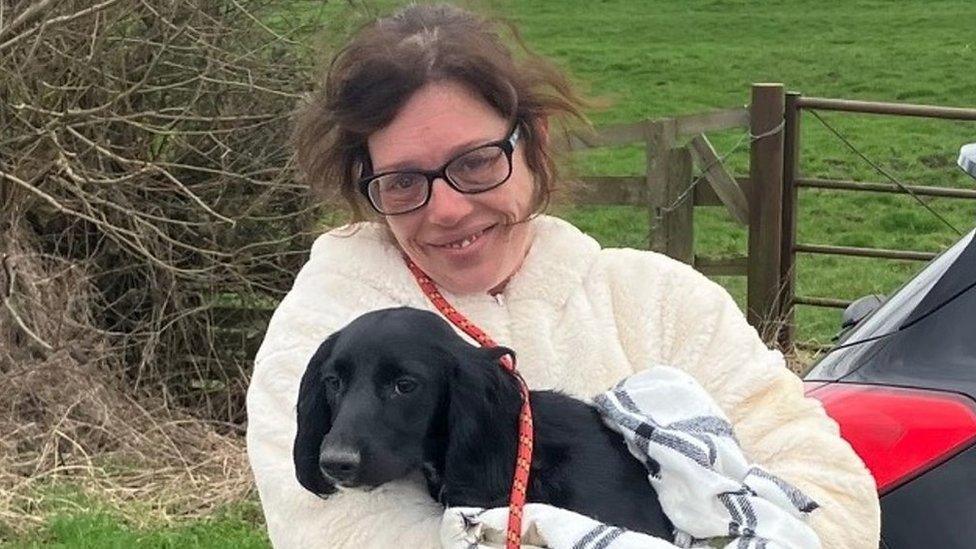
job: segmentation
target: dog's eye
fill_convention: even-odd
[[[394,385],[394,390],[396,393],[401,395],[409,393],[413,391],[417,388],[418,384],[415,380],[405,377],[397,380]]]
[[[334,375],[328,375],[324,377],[324,381],[329,388],[337,392],[341,390],[342,386],[342,380],[338,376]]]

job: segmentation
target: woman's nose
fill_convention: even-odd
[[[467,215],[475,208],[469,196],[459,192],[442,179],[438,178],[433,181],[431,191],[431,196],[425,209],[426,216],[431,223],[448,226],[452,225]]]

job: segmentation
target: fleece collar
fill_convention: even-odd
[[[600,248],[596,241],[567,222],[551,216],[540,216],[532,220],[534,237],[528,253],[520,269],[509,281],[501,293],[501,299],[510,303],[522,300],[543,300],[558,309],[567,301],[571,293],[578,288],[597,258]],[[329,272],[357,280],[393,297],[402,299],[406,289],[412,297],[416,293],[421,304],[424,298],[402,259],[400,250],[380,222],[362,222],[354,225],[342,227],[329,232],[318,240],[312,250],[312,261],[327,268]],[[471,303],[486,302],[499,299],[486,293],[478,295],[460,295],[443,292],[446,298]]]

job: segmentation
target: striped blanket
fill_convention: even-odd
[[[530,504],[525,507],[523,546],[562,549],[653,549],[702,547],[792,549],[820,548],[820,542],[804,519],[817,508],[817,504],[797,488],[747,461],[725,416],[701,386],[683,371],[660,365],[628,377],[611,390],[592,399],[608,426],[623,435],[633,456],[648,465],[648,480],[657,492],[662,508],[676,527],[675,538],[667,541],[604,524],[572,512],[542,504]],[[502,547],[508,509],[449,508],[445,513],[441,533],[444,548]]]

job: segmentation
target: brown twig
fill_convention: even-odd
[[[306,187],[295,180],[287,139],[296,102],[311,87],[313,62],[297,44],[294,31],[270,24],[262,0],[99,0],[95,1],[7,0],[0,10],[0,177],[0,278],[0,380],[6,395],[0,402],[0,524],[18,532],[39,522],[31,514],[44,486],[66,478],[122,509],[126,501],[152,502],[166,521],[176,512],[192,515],[247,496],[252,490],[240,433],[250,359],[274,304],[287,290],[310,245],[319,206],[310,201]]]

